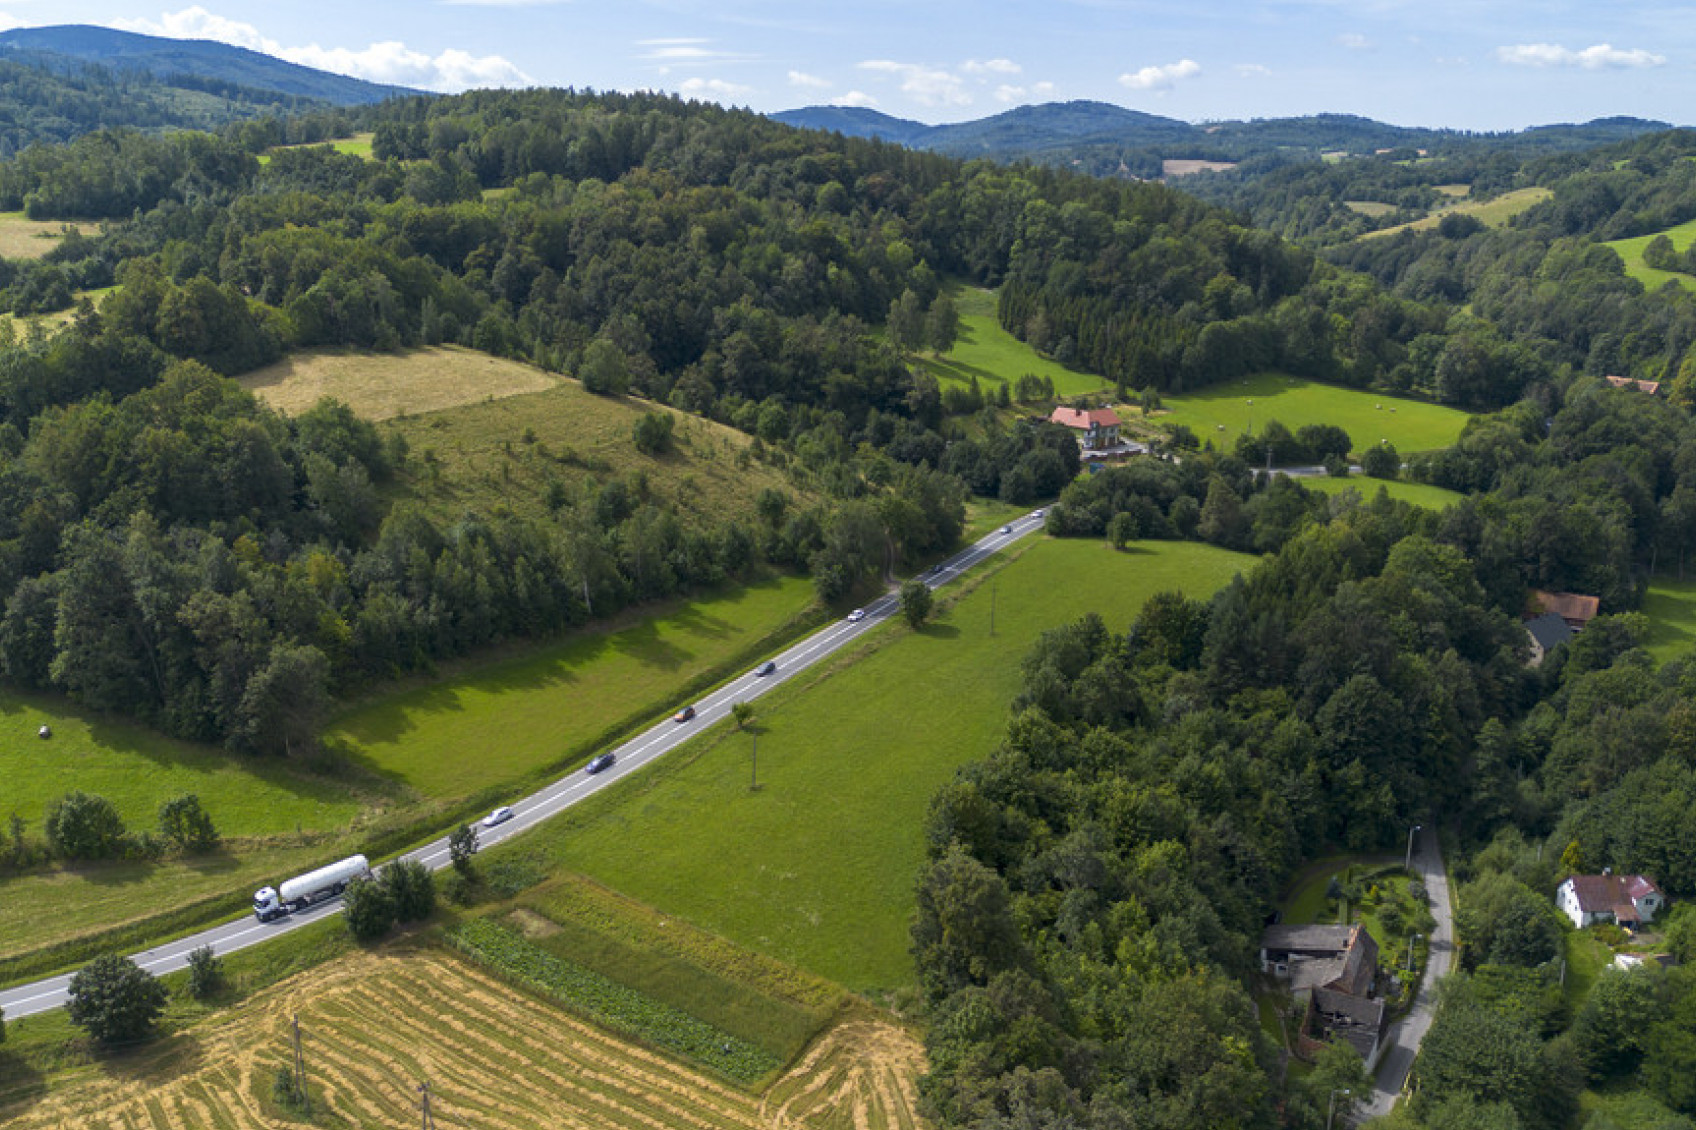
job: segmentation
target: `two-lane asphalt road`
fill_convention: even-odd
[[[899,611],[899,597],[887,593],[866,606],[863,620],[835,622],[774,657],[775,671],[764,677],[749,673],[727,683],[696,703],[696,717],[684,724],[667,719],[610,751],[616,762],[595,776],[577,770],[512,805],[513,818],[492,828],[479,828],[481,846],[492,845],[537,825],[656,760],[707,727],[730,716],[733,703],[751,701],[855,640]],[[260,943],[341,910],[341,898],[334,898],[292,915],[263,924],[249,916],[131,955],[139,966],[157,975],[187,968],[187,954],[204,945],[223,955]],[[934,590],[1013,542],[1043,527],[1043,511],[1037,510],[988,535],[931,569],[923,579]],[[9,1020],[63,1006],[70,974],[0,990],[0,1006]],[[419,861],[436,871],[449,864],[446,836],[401,857]]]

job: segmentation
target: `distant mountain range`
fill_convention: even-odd
[[[888,141],[954,156],[1033,160],[1091,166],[1093,171],[1111,171],[1113,159],[1123,166],[1121,171],[1158,173],[1160,160],[1238,161],[1278,151],[1364,153],[1392,150],[1450,151],[1471,146],[1513,144],[1546,149],[1579,148],[1615,142],[1670,128],[1669,123],[1622,117],[1600,119],[1588,123],[1549,125],[1512,133],[1487,134],[1396,126],[1353,115],[1336,114],[1195,124],[1092,100],[1024,106],[975,121],[936,125],[898,118],[865,108],[815,106],[776,113],[771,117],[790,125]]]
[[[0,34],[0,58],[59,71],[78,64],[93,64],[121,74],[142,73],[167,82],[183,78],[218,83],[343,106],[361,105],[422,92],[401,87],[378,84],[294,64],[248,49],[206,40],[175,40],[85,25],[18,28]]]

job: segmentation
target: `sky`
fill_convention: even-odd
[[[857,105],[931,123],[976,119],[1025,103],[1091,99],[1194,122],[1349,112],[1400,125],[1495,130],[1624,114],[1688,125],[1696,114],[1696,0],[857,0],[356,0],[267,3],[221,0],[184,7],[162,7],[119,0],[0,0],[0,28],[83,22],[172,37],[217,39],[338,73],[444,92],[483,86],[551,85],[604,90],[662,90],[767,112],[813,104]]]

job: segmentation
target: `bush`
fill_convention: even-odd
[[[219,838],[211,819],[202,807],[197,795],[190,793],[167,800],[159,808],[160,833],[179,851],[190,854],[200,854],[211,850],[217,846]]]
[[[67,1010],[70,1019],[103,1045],[136,1041],[149,1035],[166,1002],[166,992],[160,982],[129,959],[115,954],[110,954],[95,959],[73,976],[69,984]]]
[[[929,617],[933,608],[933,596],[931,590],[924,582],[917,580],[909,580],[903,584],[900,594],[902,612],[910,627],[916,630],[922,627]]]
[[[651,412],[640,416],[632,428],[635,445],[640,452],[653,456],[662,454],[671,449],[674,429],[674,419],[669,413]]]
[[[1385,443],[1366,448],[1361,461],[1363,472],[1368,476],[1381,479],[1396,479],[1400,472],[1400,457],[1394,445]]]
[[[305,1097],[297,1082],[293,1069],[288,1064],[279,1064],[273,1077],[272,1097],[278,1106],[290,1112],[299,1112],[305,1108]]]
[[[393,900],[386,886],[372,880],[359,879],[349,884],[344,893],[344,915],[353,938],[362,941],[371,941],[383,937],[393,928],[396,918]]]
[[[106,859],[122,854],[126,837],[124,825],[114,806],[106,798],[76,790],[52,803],[46,814],[45,831],[50,849],[62,858],[76,860]]]
[[[479,849],[478,832],[475,826],[463,823],[449,835],[449,856],[455,871],[461,875],[470,874],[472,867],[472,858]]]
[[[210,945],[204,945],[188,953],[189,987],[190,994],[197,999],[204,1000],[216,993],[225,983],[222,962]]]
[[[389,897],[393,910],[394,919],[400,922],[422,921],[435,912],[436,894],[432,873],[422,863],[411,860],[397,860],[384,868],[379,881]]]

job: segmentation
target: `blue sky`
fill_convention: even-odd
[[[173,36],[220,39],[342,73],[433,89],[538,84],[617,89],[662,89],[768,112],[813,103],[857,104],[933,123],[978,118],[1022,103],[1087,98],[1193,121],[1347,111],[1399,124],[1496,129],[1625,114],[1689,124],[1696,101],[1696,2],[1663,0],[1183,0],[861,0],[356,0],[273,3],[214,0],[193,7],[157,7],[112,0],[0,0],[0,26],[93,23]]]

